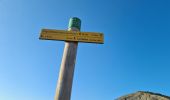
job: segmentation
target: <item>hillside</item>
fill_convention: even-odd
[[[148,92],[142,91],[138,91],[138,92],[130,94],[120,97],[117,99],[115,100],[170,100],[170,97],[168,96],[163,95],[158,93]]]

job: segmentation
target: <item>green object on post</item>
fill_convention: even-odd
[[[68,28],[73,28],[74,27],[80,30],[81,26],[81,20],[79,18],[75,17],[71,18],[70,17],[69,24]]]

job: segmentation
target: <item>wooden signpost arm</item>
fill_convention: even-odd
[[[55,100],[70,100],[71,96],[72,85],[73,81],[74,71],[76,59],[77,50],[78,42],[65,42],[65,44],[63,56],[61,65],[60,70],[58,81],[58,84],[56,89]],[[81,24],[81,20],[75,17],[73,18],[71,18],[69,24],[69,29],[67,30],[76,31],[80,31]]]

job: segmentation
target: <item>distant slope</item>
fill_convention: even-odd
[[[143,91],[139,91],[139,92],[134,93],[120,97],[117,99],[115,100],[170,100],[170,97],[168,96],[163,95],[158,93],[147,92]]]

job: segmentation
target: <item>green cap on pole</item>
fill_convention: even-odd
[[[80,31],[81,25],[81,20],[79,18],[75,17],[71,18],[70,17],[69,24],[68,28],[74,28],[72,27],[79,29]]]

